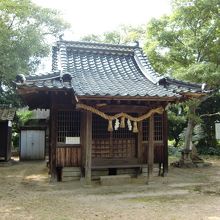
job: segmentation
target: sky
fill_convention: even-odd
[[[71,24],[71,30],[64,33],[63,40],[80,40],[84,36],[90,34],[101,34],[105,32],[110,31],[116,30],[121,25],[130,25],[135,26],[145,24],[152,18],[155,17],[157,18],[171,11],[170,0],[31,0],[35,3],[40,6],[59,10],[61,13],[61,17],[66,21]],[[36,73],[45,72],[50,72],[51,68],[51,56],[50,56],[41,60],[41,64],[38,69]]]
[[[122,24],[129,25],[138,25],[145,24],[153,17],[159,17],[164,14],[170,12],[170,0],[104,0],[33,0],[33,2],[43,7],[58,9],[61,13],[64,20],[71,24],[72,27],[70,31],[64,35],[64,40],[79,40],[82,36],[90,34],[101,34],[107,31],[111,31],[117,29],[118,26]]]

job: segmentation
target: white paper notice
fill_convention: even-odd
[[[12,121],[8,121],[8,127],[12,127]]]
[[[80,137],[66,137],[65,143],[68,144],[80,144]]]

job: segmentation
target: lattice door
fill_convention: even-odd
[[[93,143],[92,156],[95,158],[133,158],[137,156],[137,134],[132,132],[133,131],[129,131],[127,127],[125,128],[120,128],[116,131],[110,132],[107,131],[108,123],[108,121],[96,115],[93,115]]]

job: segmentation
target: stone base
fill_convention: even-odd
[[[100,181],[101,185],[105,185],[109,186],[110,185],[114,185],[127,184],[131,183],[131,176],[129,175],[124,174],[126,175],[120,175],[104,176],[100,176]]]
[[[187,168],[196,168],[209,167],[213,165],[211,163],[201,162],[197,163],[199,162],[195,162],[191,161],[190,164],[187,160],[187,163],[183,163],[185,162],[183,161],[181,159],[179,160],[174,162],[170,164],[172,167]]]
[[[181,159],[178,161],[172,163],[171,166],[176,167],[184,168],[188,168],[203,167],[210,166],[210,164],[209,163],[205,163],[198,155],[194,153],[191,150],[185,149],[181,151]]]

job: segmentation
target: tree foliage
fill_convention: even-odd
[[[139,26],[122,25],[118,27],[118,29],[112,31],[106,32],[100,35],[92,34],[87,35],[81,38],[83,39],[80,39],[84,41],[95,42],[103,43],[118,44],[127,44],[131,43],[135,41],[143,41],[145,36],[145,27],[141,25]]]
[[[219,0],[173,0],[172,3],[173,7],[173,11],[171,15],[163,17],[159,19],[154,19],[148,24],[145,48],[151,61],[158,72],[169,74],[178,78],[198,82],[206,82],[212,86],[219,86],[220,82],[220,18],[219,20],[220,12],[220,4]]]
[[[220,95],[219,93],[212,96],[200,105],[197,111],[203,121],[202,125],[201,125],[205,133],[206,134],[204,138],[199,141],[198,146],[201,150],[201,148],[205,148],[207,149],[211,147],[214,148],[218,145],[218,143],[215,137],[215,122],[220,121],[220,115],[214,113],[219,113],[220,111]]]
[[[168,113],[169,125],[169,134],[168,132],[169,138],[170,140],[174,140],[174,147],[178,147],[180,143],[181,139],[181,135],[180,135],[183,131],[187,124],[187,119],[186,115],[187,113],[186,106],[182,104],[175,104],[177,105],[172,105],[169,109]]]
[[[210,87],[219,88],[220,82],[220,37],[220,4],[219,0],[172,0],[172,12],[170,15],[164,16],[158,19],[152,19],[148,25],[145,45],[145,49],[154,67],[158,72],[170,75],[177,78],[202,83],[206,82]],[[203,124],[198,118],[195,110],[200,103],[196,103],[194,99],[188,103],[189,110],[187,115],[188,123],[185,135],[185,148],[189,148],[192,143],[193,129],[197,124],[201,124],[193,131],[201,140],[195,142],[199,145],[207,146],[207,142],[214,147],[216,143],[213,133],[213,128],[214,122],[210,123],[208,119],[205,119]],[[173,138],[178,137],[177,130],[175,125],[176,121],[175,113],[172,108],[169,114],[170,134]],[[213,105],[208,105],[205,100],[206,111],[212,111],[211,106],[216,105],[216,104],[212,98]],[[207,135],[201,135],[202,133]]]
[[[32,3],[31,0],[1,0],[0,3],[0,75],[0,101],[3,102],[5,98],[7,101],[7,94],[12,88],[12,81],[18,73],[26,74],[34,71],[39,64],[41,58],[49,54],[49,45],[47,40],[57,36],[69,26],[59,17],[59,13],[54,10],[40,7]]]

